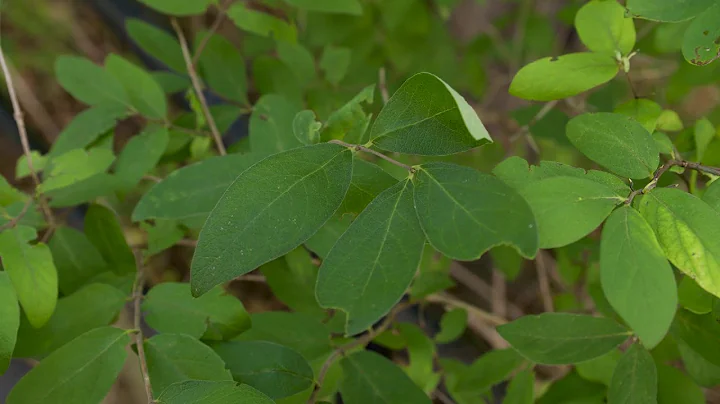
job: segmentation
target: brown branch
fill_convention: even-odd
[[[227,155],[226,150],[222,141],[222,137],[210,112],[207,101],[204,95],[201,82],[195,69],[186,38],[177,20],[178,19],[172,18],[171,21],[173,27],[177,34],[190,79],[201,107],[201,109],[209,126],[220,155]]]
[[[332,143],[347,147],[359,151],[361,151],[372,154],[385,160],[395,165],[405,169],[411,173],[415,173],[416,169],[410,166],[393,159],[381,153],[361,145],[347,143],[336,139],[332,139],[327,143]]]
[[[493,314],[494,314],[500,317],[507,317],[507,309],[506,282],[504,274],[496,268],[492,272],[492,300],[491,305]]]
[[[450,266],[450,275],[457,281],[469,289],[477,295],[483,298],[488,302],[492,302],[492,287],[482,279],[471,271],[455,261],[453,261]],[[523,316],[524,314],[523,310],[512,302],[507,302],[507,306],[508,312],[511,318],[517,318]]]
[[[378,84],[381,94],[382,99],[384,104],[387,104],[389,97],[386,80],[386,69],[383,67],[381,67],[378,72]]]
[[[475,316],[485,322],[493,325],[494,326],[505,324],[508,322],[506,319],[487,312],[473,305],[443,293],[444,294],[436,294],[425,297],[425,301],[446,305],[451,307],[464,309],[469,313]]]
[[[554,312],[554,306],[550,287],[548,270],[545,264],[544,255],[540,250],[535,259],[538,276],[539,287],[542,299],[543,306],[545,312]]]
[[[669,160],[659,168],[654,174],[652,179],[644,188],[632,191],[629,195],[624,204],[630,205],[637,195],[644,194],[650,191],[656,187],[662,175],[666,173],[672,167],[677,166],[717,176],[720,176],[720,168],[703,165],[699,163],[680,160]]]
[[[137,272],[136,279],[133,288],[134,325],[135,331],[134,335],[138,358],[139,360],[146,394],[149,403],[154,403],[151,381],[150,381],[146,355],[144,349],[144,340],[141,321],[141,305],[143,297],[144,275],[142,257],[141,253],[137,249],[134,253],[136,258]]]

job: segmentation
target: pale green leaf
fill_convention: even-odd
[[[157,404],[274,404],[273,400],[255,389],[247,385],[238,385],[234,382],[230,381],[206,381],[193,380],[176,383],[170,386],[156,399]]]
[[[645,347],[651,349],[661,341],[669,329],[675,314],[678,300],[676,283],[673,272],[650,226],[636,210],[629,206],[624,206],[612,213],[605,223],[602,234],[600,258],[601,283],[604,292],[612,306],[638,336]]]
[[[50,207],[59,208],[75,206],[80,204],[94,201],[97,198],[111,194],[119,188],[119,182],[116,176],[104,172],[100,172],[78,181],[45,193],[50,199]],[[82,171],[77,172],[82,174]]]
[[[35,328],[25,321],[21,322],[18,334],[18,343],[14,353],[15,357],[41,357],[49,354],[84,333],[97,327],[107,326],[116,320],[117,316],[125,306],[127,296],[115,287],[98,283],[94,283],[86,286],[71,295],[59,299],[55,310],[49,321],[43,327]]]
[[[362,8],[361,3],[357,0],[284,0],[288,3],[293,6],[306,11],[340,14],[346,14],[358,16],[362,14]]]
[[[298,247],[282,257],[263,265],[261,269],[268,285],[277,299],[284,303],[294,311],[308,313],[316,316],[321,319],[326,318],[326,312],[317,303],[314,291],[319,267],[313,263],[311,255],[302,247]]]
[[[696,314],[706,314],[712,311],[714,300],[714,296],[703,289],[689,276],[684,276],[678,287],[678,299],[681,306],[690,311]]]
[[[396,325],[396,329],[399,335],[403,340],[403,344],[407,350],[409,358],[409,364],[402,368],[415,384],[428,394],[435,390],[440,380],[440,374],[434,371],[434,362],[437,354],[435,344],[418,325],[409,323],[400,323]]]
[[[534,387],[535,389],[535,378],[532,370],[523,370],[516,375],[510,383],[508,387],[507,393],[503,401],[503,404],[533,404],[535,401]]]
[[[67,187],[88,179],[94,175],[105,172],[113,162],[115,158],[111,150],[95,148],[87,152],[82,149],[75,149],[54,158],[46,172],[44,180],[40,187],[41,191],[45,193]]]
[[[565,364],[583,362],[603,355],[610,351],[624,341],[630,335],[628,331],[611,319],[591,316],[565,313],[546,313],[539,315],[528,315],[507,324],[499,326],[496,331],[511,344],[513,348],[532,361],[543,364]]]
[[[465,151],[492,141],[489,134],[473,109],[463,97],[438,77],[429,73],[418,73],[407,80],[391,97],[378,116],[372,127],[371,134],[372,143],[381,149],[409,154],[434,155],[446,155]]]
[[[716,132],[714,125],[706,117],[697,121],[695,124],[693,132],[695,142],[696,158],[697,162],[702,160],[709,145],[715,136]]]
[[[169,67],[169,68],[181,73],[186,72],[186,66],[179,43],[173,35],[164,30],[153,25],[137,19],[129,18],[126,22],[126,29],[131,39],[144,51],[150,56],[158,60]]]
[[[613,172],[623,177],[638,178],[650,178],[659,165],[659,153],[652,137],[649,133],[640,123],[623,115],[610,113],[582,114],[570,120],[566,128],[567,135],[570,140],[584,155]]]
[[[80,101],[90,105],[100,104],[118,106],[129,106],[129,98],[121,83],[111,74],[87,59],[79,57],[63,55],[57,58],[55,64],[55,73],[59,82],[63,88]]]
[[[165,119],[168,111],[167,104],[164,92],[160,86],[148,72],[123,58],[114,54],[110,54],[105,60],[105,69],[117,79],[124,89],[128,96],[131,107],[144,116],[153,119],[161,120]]]
[[[511,281],[515,280],[520,273],[523,267],[524,261],[523,257],[518,252],[512,248],[507,246],[497,246],[490,250],[490,256],[493,262],[494,268],[501,271],[507,280]]]
[[[144,344],[149,374],[152,384],[153,392],[156,397],[172,384],[188,380],[232,380],[232,376],[226,368],[225,362],[209,347],[188,335],[180,334],[161,333],[147,340]]]
[[[74,118],[62,131],[58,136],[51,148],[49,155],[51,158],[60,156],[74,149],[84,148],[95,141],[102,135],[114,127],[118,119],[123,118],[128,112],[126,107],[114,105],[97,105],[83,111]]]
[[[537,250],[538,236],[535,220],[528,204],[517,192],[500,180],[468,167],[438,162],[423,164],[413,178],[415,186],[414,199],[421,225],[431,245],[450,258],[461,260],[475,260],[492,247],[500,244],[511,245],[524,257],[534,257]]]
[[[454,309],[443,314],[440,324],[440,332],[433,337],[439,343],[449,343],[459,338],[464,333],[467,326],[468,315],[465,309]]]
[[[219,287],[199,298],[193,298],[190,293],[188,283],[161,283],[152,288],[148,293],[143,303],[143,309],[146,313],[145,319],[149,325],[159,332],[168,333],[180,333],[208,340],[221,340],[231,338],[250,328],[250,319],[240,300],[229,294]]]
[[[340,389],[344,404],[353,404],[379,403],[386,404],[402,404],[409,403],[418,404],[431,403],[430,399],[412,381],[402,370],[389,360],[376,353],[368,351],[360,351],[346,357],[341,360],[344,377],[341,382]]]
[[[339,207],[348,189],[352,172],[352,152],[344,147],[332,144],[320,144],[291,150],[268,157],[242,173],[227,190],[209,216],[200,234],[191,269],[191,283],[193,295],[198,296],[206,292],[216,285],[248,272],[290,251],[310,238],[332,215]]]
[[[223,36],[215,34],[211,36],[201,54],[198,62],[203,76],[209,87],[215,92],[231,100],[241,103],[247,103],[247,82],[245,65],[245,61],[235,45]]]
[[[0,226],[6,225],[8,223],[13,220],[17,220],[16,225],[23,225],[40,229],[47,226],[43,215],[35,202],[30,202],[26,210],[25,206],[27,202],[15,202],[5,207],[0,206]],[[22,211],[25,211],[24,215],[20,216]]]
[[[253,107],[253,112],[250,118],[249,139],[251,151],[264,156],[299,147],[304,144],[294,135],[293,121],[295,117],[301,110],[299,106],[294,104],[284,97],[276,94],[262,96]]]
[[[124,191],[130,191],[140,182],[144,175],[151,171],[155,167],[166,150],[169,140],[168,130],[165,127],[157,126],[146,128],[143,132],[131,138],[125,146],[119,156],[115,165],[114,173],[118,180],[118,184]]]
[[[579,240],[591,232],[601,224],[617,204],[623,203],[624,198],[617,195],[613,190],[602,184],[584,178],[562,177],[549,178],[534,182],[522,189],[521,194],[527,201],[534,213],[539,233],[539,248],[553,248],[565,246]]]
[[[280,40],[294,43],[297,39],[297,30],[295,26],[279,18],[269,14],[247,8],[245,4],[239,3],[235,3],[227,12],[228,17],[241,29],[257,35],[270,37],[276,40]]]
[[[17,160],[15,174],[16,179],[20,179],[31,175],[30,166],[27,159],[26,155],[23,155]],[[33,169],[36,173],[42,172],[47,164],[48,158],[47,156],[44,156],[37,151],[33,150],[30,155],[32,157],[30,158]]]
[[[720,352],[716,349],[720,341],[720,324],[714,319],[712,314],[698,315],[685,310],[680,310],[677,315],[672,327],[671,332],[674,338],[681,341],[700,355],[706,360],[716,366],[720,366]]]
[[[618,65],[613,56],[589,52],[568,54],[557,57],[548,57],[533,62],[523,67],[514,77],[509,90],[510,94],[520,98],[537,101],[548,101],[566,98],[579,94],[601,85],[613,79],[618,71]]]
[[[375,85],[371,85],[364,88],[349,101],[329,116],[322,130],[321,136],[323,140],[341,139],[354,144],[365,144],[369,139],[369,134],[368,129],[372,114],[366,114],[362,105],[364,103],[371,105],[374,100],[374,95]]]
[[[295,136],[302,144],[309,145],[318,143],[320,140],[320,136],[319,131],[322,126],[322,123],[316,121],[315,113],[310,110],[304,110],[297,113],[293,120],[293,132]]]
[[[237,381],[251,386],[274,399],[284,398],[300,392],[311,386],[314,380],[313,371],[307,361],[297,352],[287,347],[275,343],[264,341],[231,341],[212,345],[213,349],[226,363],[233,377]]]
[[[204,14],[208,6],[216,2],[216,0],[140,0],[140,2],[164,14],[176,16],[187,16],[200,14]]]
[[[28,196],[24,194],[9,184],[6,178],[0,175],[0,206],[6,207],[15,203],[20,203],[24,204],[28,197]]]
[[[325,74],[325,79],[333,85],[337,86],[345,76],[349,68],[352,57],[352,52],[350,48],[331,46],[327,46],[324,50],[319,62],[319,67]]]
[[[519,367],[525,360],[517,351],[508,348],[490,351],[474,361],[472,365],[461,371],[454,374],[448,381],[448,387],[452,395],[457,397],[470,396],[480,396],[488,392],[492,386],[496,385],[509,378],[513,371]]]
[[[613,374],[608,393],[608,404],[652,404],[657,403],[657,395],[658,383],[657,370],[652,357],[644,347],[638,344],[633,344],[625,353],[619,361]]]
[[[657,404],[706,404],[707,402],[702,389],[680,370],[669,365],[661,364],[657,364]]]
[[[655,142],[657,148],[660,154],[664,154],[668,156],[674,156],[674,146],[672,140],[664,133],[656,131],[652,135]]]
[[[656,233],[657,238],[668,259],[679,269],[691,277],[703,288],[716,296],[720,296],[720,214],[699,198],[678,189],[656,188],[644,196],[640,203],[640,211]]]
[[[665,109],[661,113],[657,121],[657,130],[674,131],[679,131],[683,129],[683,123],[677,112],[672,110]]]
[[[618,362],[623,354],[619,349],[615,349],[606,354],[591,360],[577,364],[576,367],[576,371],[585,379],[591,381],[601,383],[609,387],[613,374]]]
[[[411,182],[406,180],[384,191],[364,210],[339,239],[323,262],[318,275],[316,290],[317,299],[322,307],[341,309],[347,313],[346,335],[354,335],[368,328],[388,312],[400,299],[409,285],[419,265],[425,241],[424,236],[416,215],[412,197],[413,187]]]
[[[12,283],[18,299],[28,320],[34,327],[39,328],[46,324],[52,315],[56,307],[58,291],[58,281],[56,269],[53,263],[51,252],[47,245],[40,243],[33,245],[28,243],[38,237],[35,229],[25,226],[17,226],[0,232],[0,256],[4,268]]]
[[[17,296],[7,272],[0,272],[0,376],[8,369],[14,351],[17,338],[17,333],[20,322],[20,310]]]
[[[717,22],[720,18],[720,4],[716,4],[706,10],[691,22],[685,33],[683,38],[682,51],[685,60],[695,65],[702,66],[709,64],[718,58],[720,53],[720,23]]]
[[[110,327],[101,327],[85,333],[54,352],[43,360],[21,379],[14,387],[7,398],[7,404],[50,403],[94,404],[102,401],[112,386],[123,367],[127,356],[126,346],[129,341],[128,331]]]
[[[614,112],[631,117],[640,123],[651,135],[655,130],[658,124],[660,118],[663,113],[662,107],[654,101],[647,99],[637,98],[619,105],[615,108]]]
[[[615,57],[615,51],[625,56],[631,52],[635,44],[636,34],[632,18],[625,15],[625,8],[615,1],[592,0],[579,9],[575,17],[575,27],[580,38],[587,48],[594,52],[608,54]]]
[[[628,0],[627,7],[630,13],[635,17],[651,20],[669,22],[678,22],[690,19],[700,14],[714,4],[714,0],[684,0],[680,1],[674,0]]]
[[[115,213],[107,207],[98,204],[94,204],[89,207],[85,216],[84,227],[85,233],[90,241],[97,249],[112,271],[120,275],[128,273],[134,273],[136,270],[136,264],[134,255],[126,241],[123,229]]]
[[[202,223],[209,213],[213,209],[224,192],[239,175],[258,160],[255,154],[231,154],[226,156],[213,157],[172,172],[162,181],[151,188],[141,199],[136,206],[132,216],[133,221],[140,221],[148,219],[196,219]]]

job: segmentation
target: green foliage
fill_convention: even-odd
[[[658,378],[656,366],[650,354],[641,345],[633,344],[618,362],[613,374],[608,394],[608,403],[657,403]]]

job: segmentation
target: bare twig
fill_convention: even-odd
[[[629,206],[637,195],[647,193],[656,187],[662,175],[674,166],[677,166],[716,176],[720,176],[720,168],[703,165],[699,163],[680,160],[669,160],[658,169],[654,174],[652,179],[644,188],[632,191],[625,202]]]
[[[266,277],[260,274],[246,274],[236,278],[235,280],[249,282],[262,283],[266,283],[267,281]]]
[[[13,218],[8,222],[1,226],[0,227],[0,232],[4,230],[12,228],[18,224],[18,223],[24,216],[27,212],[29,208],[32,205],[33,199],[29,197],[22,209],[18,214],[18,215]]]
[[[506,293],[506,283],[504,274],[499,269],[493,269],[492,274],[492,313],[503,318],[507,316]]]
[[[477,295],[485,299],[486,301],[491,302],[492,297],[492,287],[482,279],[460,264],[454,261],[450,264],[450,274],[454,279],[465,286]],[[517,318],[524,315],[524,314],[521,308],[511,302],[507,302],[508,312],[511,318]]]
[[[381,153],[361,145],[347,143],[336,139],[332,139],[327,143],[332,143],[347,147],[352,149],[369,153],[381,158],[395,165],[403,168],[407,170],[411,173],[414,173],[416,170],[412,167],[391,158]]]
[[[207,101],[204,95],[201,82],[195,69],[186,38],[177,20],[172,17],[171,22],[179,40],[189,76],[201,107],[203,114],[209,126],[220,155],[227,155],[226,150],[220,133],[209,109]]]
[[[548,270],[545,264],[544,255],[540,251],[536,257],[535,261],[538,274],[538,279],[541,296],[544,309],[545,312],[554,312],[554,307],[550,286],[549,279]]]
[[[180,239],[176,244],[178,245],[192,247],[197,247],[197,240],[187,239]]]
[[[487,312],[473,305],[453,297],[447,294],[441,293],[443,294],[436,294],[425,297],[426,301],[445,305],[456,308],[461,308],[474,315],[485,322],[494,326],[505,324],[508,322],[506,319]]]
[[[142,257],[141,253],[136,250],[135,255],[137,266],[137,273],[135,282],[133,288],[134,325],[135,331],[134,336],[143,379],[148,403],[154,403],[151,381],[150,380],[146,357],[144,349],[144,339],[141,326],[141,305],[143,297],[144,275]]]
[[[383,67],[381,67],[378,72],[378,84],[381,94],[382,99],[384,104],[387,104],[389,97],[386,80],[386,69]]]

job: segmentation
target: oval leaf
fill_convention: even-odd
[[[720,57],[720,4],[715,4],[693,20],[685,32],[683,39],[682,52],[685,59],[692,64],[700,66],[707,65]]]
[[[386,190],[377,197],[350,226],[333,247],[321,266],[316,287],[316,297],[322,307],[341,309],[347,313],[346,334],[353,335],[367,329],[389,311],[401,298],[411,281],[418,267],[425,242],[425,238],[417,218],[412,199],[413,185],[407,179]]]
[[[705,315],[698,315],[685,310],[680,310],[672,327],[672,334],[677,340],[681,341],[690,348],[696,352],[706,360],[716,366],[720,366],[720,351],[716,348],[720,342],[720,325],[711,314]]]
[[[128,331],[117,328],[103,327],[85,333],[59,349],[43,360],[28,373],[14,386],[7,399],[7,404],[46,403],[58,403],[95,404],[102,401],[112,386],[123,367],[127,356],[126,346],[129,341]]]
[[[504,244],[511,245],[522,255],[529,258],[535,256],[538,245],[537,227],[531,210],[527,203],[517,192],[500,180],[471,168],[445,163],[436,162],[422,165],[413,178],[415,186],[414,199],[421,225],[431,245],[439,251],[453,259],[470,261],[478,258],[493,246]]]
[[[303,145],[294,134],[293,124],[295,116],[300,112],[300,107],[289,101],[285,97],[275,94],[269,94],[260,98],[253,107],[253,112],[250,118],[249,138],[250,148],[253,153],[258,153],[264,156],[299,147]]]
[[[631,52],[636,40],[636,34],[632,18],[625,15],[625,8],[615,1],[593,0],[581,7],[575,17],[575,27],[581,40],[586,47],[594,52],[608,54],[614,56],[616,51],[626,55]]]
[[[10,363],[16,343],[17,333],[20,322],[20,308],[14,288],[7,273],[5,272],[0,272],[0,376],[6,371]]]
[[[168,404],[274,404],[273,400],[255,389],[247,385],[238,385],[234,382],[230,381],[203,381],[193,380],[176,383],[167,388],[157,399],[157,403]]]
[[[107,264],[98,251],[84,233],[68,226],[60,226],[55,231],[48,244],[52,254],[54,263],[57,269],[60,290],[67,295],[76,291],[88,281],[100,273],[107,270]]]
[[[628,206],[624,206],[611,214],[604,226],[602,235],[600,255],[601,284],[608,301],[639,337],[645,347],[651,349],[663,339],[671,324],[677,307],[677,288],[673,272],[650,226],[636,210]]]
[[[509,384],[506,397],[503,401],[503,404],[533,404],[535,401],[535,396],[534,392],[535,380],[534,374],[532,370],[523,370],[517,374]]]
[[[152,119],[165,120],[167,113],[167,104],[164,92],[160,86],[148,72],[123,58],[114,54],[110,54],[105,60],[105,69],[113,75],[123,87],[129,98],[130,105],[142,115]]]
[[[198,62],[203,75],[209,87],[219,94],[229,99],[242,103],[247,103],[247,82],[245,65],[245,61],[235,45],[223,36],[219,35],[212,35],[207,42]]]
[[[294,149],[268,157],[242,173],[227,190],[209,216],[200,234],[192,264],[191,287],[194,296],[199,296],[219,284],[251,271],[263,264],[287,253],[310,238],[332,215],[339,207],[348,189],[352,173],[352,152],[347,148],[333,144],[321,144]]]
[[[614,78],[618,71],[618,65],[614,58],[608,55],[593,53],[575,53],[554,57],[544,58],[533,62],[520,69],[513,79],[509,91],[514,96],[530,100],[541,101],[550,101],[570,97],[584,92],[607,82]]]
[[[73,97],[89,105],[94,105],[98,104],[124,106],[129,105],[129,99],[127,94],[118,80],[111,74],[87,59],[73,56],[60,56],[55,63],[55,73],[58,80],[64,89],[68,91]]]
[[[183,73],[186,71],[186,67],[181,48],[179,43],[174,36],[170,34],[166,31],[153,25],[140,20],[129,18],[126,23],[126,29],[131,39],[144,51],[149,55],[158,60],[177,72]]]
[[[654,360],[644,347],[638,344],[633,344],[625,353],[618,362],[614,371],[608,393],[608,404],[652,404],[657,403],[657,371]]]
[[[673,0],[627,0],[627,7],[630,13],[635,17],[658,21],[671,22],[678,22],[690,19],[696,16],[715,4],[715,0],[685,0],[681,1]]]
[[[163,127],[156,126],[147,128],[140,134],[131,138],[125,146],[119,156],[115,165],[115,175],[118,180],[120,190],[128,191],[132,190],[142,179],[144,175],[151,171],[157,164],[164,153],[169,142],[169,137],[167,129]]]
[[[624,341],[631,334],[612,319],[565,313],[545,313],[540,315],[528,315],[497,328],[498,333],[523,355],[534,362],[551,365],[576,363],[586,361],[603,355],[610,351]]]
[[[409,154],[432,155],[445,155],[462,152],[492,141],[487,131],[475,112],[463,97],[438,77],[429,73],[418,73],[410,78],[395,92],[381,111],[373,125],[370,136],[373,144],[384,150]]]
[[[613,172],[623,177],[636,178],[650,178],[659,165],[659,152],[653,138],[641,124],[626,116],[610,113],[595,113],[593,114],[584,114],[571,119],[566,128],[567,135],[570,140],[584,155]]]

